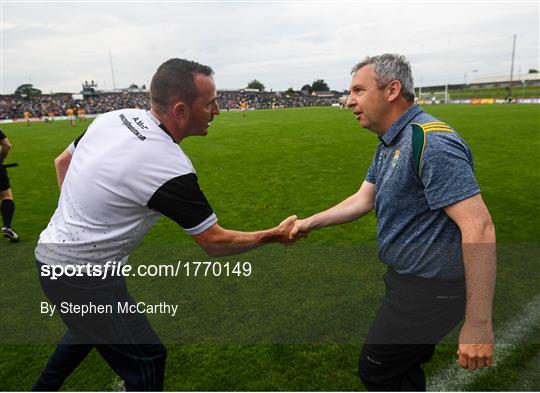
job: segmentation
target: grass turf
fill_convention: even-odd
[[[359,128],[351,113],[332,108],[306,108],[249,112],[245,118],[239,113],[223,113],[215,122],[206,138],[190,138],[181,144],[197,168],[201,186],[225,228],[253,230],[275,225],[290,213],[305,216],[329,207],[356,191],[364,177],[377,142],[373,134]],[[539,284],[537,244],[540,213],[538,205],[540,185],[539,107],[531,105],[499,105],[495,106],[430,106],[429,111],[458,130],[473,150],[477,177],[496,226],[499,244],[499,272],[495,314],[495,321],[505,322],[533,295]],[[356,390],[363,389],[356,377],[356,364],[360,341],[349,344],[314,343],[292,344],[223,345],[207,344],[170,345],[166,379],[166,390]],[[34,123],[29,127],[19,124],[2,126],[15,148],[7,161],[21,164],[10,172],[17,208],[14,225],[24,241],[19,245],[0,244],[2,284],[2,309],[30,304],[25,293],[41,296],[31,253],[32,245],[55,209],[58,195],[52,161],[85,127],[84,123],[71,128],[66,121],[50,124]],[[53,349],[52,345],[5,344],[0,349],[0,390],[27,390]],[[333,244],[372,244],[375,240],[375,216],[371,214],[357,222],[314,232],[305,242],[316,247]],[[66,382],[65,390],[110,390],[114,375],[99,356],[93,353]],[[379,278],[385,268],[379,262],[362,266],[357,302],[365,324],[357,330],[364,332],[376,308],[383,287]],[[144,263],[152,253],[144,251],[159,244],[178,245],[171,258],[177,258],[190,239],[172,222],[161,220],[143,241],[147,246],[135,253],[133,263]],[[0,319],[3,332],[40,327],[55,338],[62,327],[58,320],[50,326],[39,319],[30,323],[12,313],[4,313]],[[287,275],[286,290],[303,285],[297,278],[312,274],[315,288],[321,283],[315,279],[321,272],[319,268],[306,262],[299,270],[286,270],[288,264],[294,267],[287,250],[277,251]],[[435,372],[454,357],[455,345],[442,345],[427,367],[428,375]],[[130,282],[134,297],[149,296],[152,281]],[[516,380],[522,366],[527,366],[532,356],[516,356],[511,365]],[[507,387],[510,377],[494,375],[488,384],[481,385],[494,389]],[[332,298],[320,297],[322,306],[332,306]],[[342,287],[354,291],[354,277]],[[243,260],[256,259],[256,254],[249,254]],[[276,296],[270,299],[278,305],[281,299]]]

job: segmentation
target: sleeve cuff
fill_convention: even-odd
[[[480,193],[480,189],[477,187],[474,188],[460,194],[446,198],[440,201],[434,201],[429,203],[430,210],[434,210],[443,208],[466,199]]]
[[[73,155],[75,150],[75,146],[73,142],[67,147],[68,152],[72,155]]]
[[[214,212],[211,215],[202,222],[196,226],[191,228],[184,228],[185,231],[191,236],[199,234],[205,231],[215,224],[217,223],[217,217]]]

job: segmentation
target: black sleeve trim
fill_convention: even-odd
[[[161,186],[152,196],[147,204],[148,208],[155,210],[177,222],[182,228],[187,229],[194,228],[203,222],[214,213],[198,184],[197,177],[194,173],[179,176],[170,180]]]
[[[87,130],[85,130],[80,136],[76,138],[74,142],[73,142],[75,147],[77,147],[78,144],[85,134]]]

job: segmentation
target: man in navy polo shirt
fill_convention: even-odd
[[[348,102],[361,126],[375,132],[380,140],[365,180],[357,193],[330,209],[296,222],[289,238],[298,239],[314,229],[354,221],[375,208],[377,216],[378,257],[389,267],[385,275],[386,295],[366,339],[360,355],[359,370],[360,378],[369,390],[426,390],[426,381],[421,365],[431,359],[436,344],[466,317],[459,338],[458,358],[462,368],[475,369],[493,365],[493,338],[491,314],[496,272],[495,230],[474,175],[472,155],[467,145],[451,127],[423,111],[414,101],[413,79],[409,63],[402,55],[385,54],[380,56],[368,57],[353,68]]]

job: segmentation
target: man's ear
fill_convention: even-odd
[[[171,107],[172,114],[173,114],[175,118],[181,118],[186,116],[186,113],[188,109],[186,104],[182,101],[180,101],[176,103]]]
[[[401,82],[397,80],[393,80],[395,81],[390,82],[386,89],[387,93],[387,99],[390,103],[396,99],[400,96],[402,88]]]

